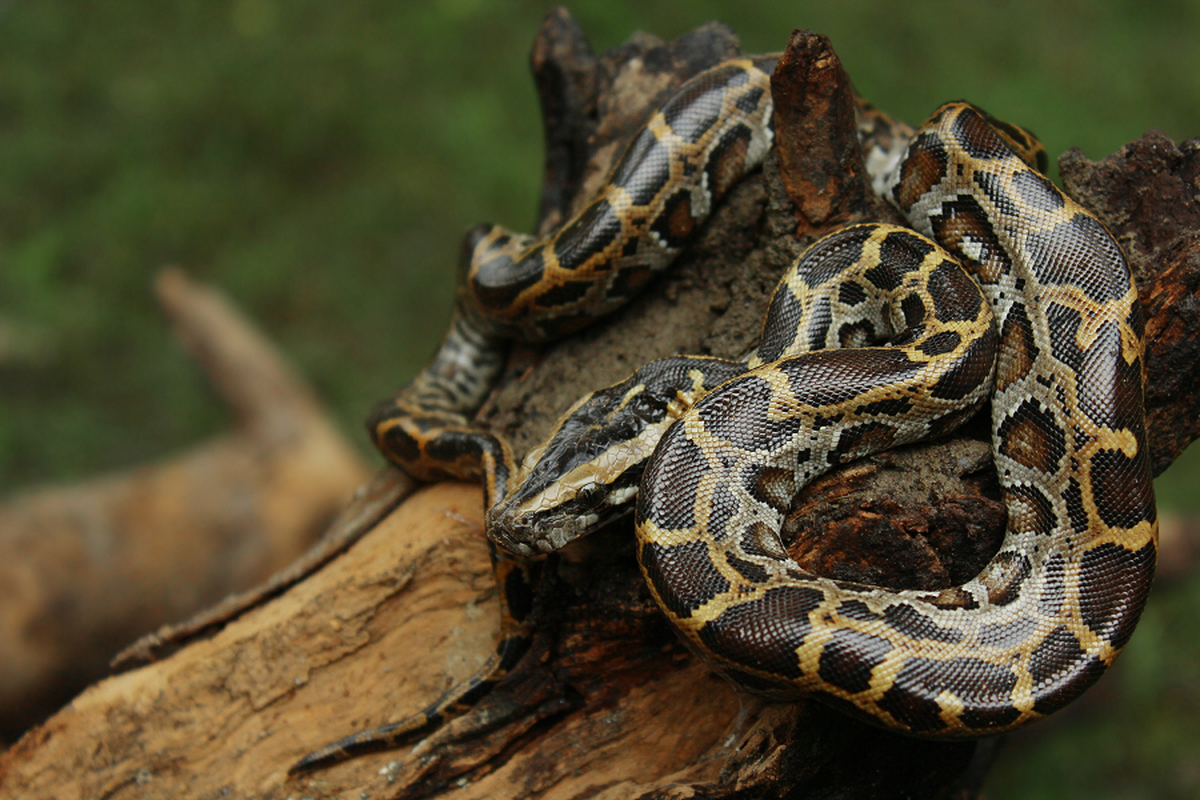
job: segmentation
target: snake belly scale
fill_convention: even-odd
[[[1062,707],[1096,681],[1127,642],[1146,599],[1154,570],[1157,528],[1142,405],[1143,323],[1130,270],[1110,233],[1037,171],[1045,159],[1036,140],[965,103],[946,104],[914,133],[859,104],[861,131],[884,129],[886,135],[864,141],[876,185],[920,233],[878,224],[851,228],[815,243],[785,275],[773,297],[758,350],[745,362],[682,356],[651,363],[622,383],[581,399],[518,469],[506,444],[468,421],[499,373],[507,339],[542,341],[569,333],[620,306],[671,260],[729,187],[761,162],[772,141],[769,73],[775,56],[729,61],[687,82],[640,132],[595,200],[541,241],[498,228],[478,229],[468,240],[469,263],[451,330],[434,360],[411,385],[378,407],[367,424],[387,458],[419,478],[483,478],[491,541],[519,556],[552,550],[635,507],[639,562],[655,601],[691,647],[737,684],[775,697],[812,695],[862,718],[909,734],[938,737],[978,736],[1018,727]],[[796,492],[822,471],[868,453],[951,430],[990,398],[993,451],[1009,519],[1004,543],[979,577],[938,592],[898,591],[822,578],[802,571],[779,542],[779,527]],[[388,738],[367,731],[304,759],[306,766]],[[503,551],[494,554],[507,586],[525,575]]]

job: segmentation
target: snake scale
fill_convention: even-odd
[[[469,419],[500,373],[504,341],[558,338],[619,307],[671,261],[731,186],[761,163],[773,141],[770,75],[776,56],[728,61],[686,82],[640,131],[596,198],[555,232],[540,240],[495,227],[477,229],[468,239],[469,264],[451,329],[431,364],[409,386],[377,408],[367,425],[386,457],[421,479],[482,478],[494,561],[508,604],[502,650],[484,672],[409,721],[357,734],[308,756],[298,767],[322,763],[426,725],[497,680],[524,651],[528,573],[524,555],[555,550],[634,507],[639,564],[656,603],[690,646],[734,683],[773,697],[813,696],[866,720],[915,735],[944,738],[987,735],[1021,726],[1064,706],[1096,681],[1128,641],[1147,597],[1155,565],[1157,527],[1143,412],[1143,322],[1131,273],[1116,243],[1100,223],[1042,175],[1044,154],[1031,136],[962,102],[946,104],[914,133],[860,106],[860,131],[885,130],[863,141],[874,186],[905,215],[914,230],[879,224],[849,227],[814,243],[783,276],[771,300],[758,349],[744,361],[682,356],[649,363],[627,380],[579,400],[518,470],[504,440],[475,428]],[[994,458],[1009,522],[1000,550],[975,579],[940,591],[900,591],[828,579],[803,571],[787,554],[778,534],[796,494],[818,474],[857,457],[952,430],[990,399]]]

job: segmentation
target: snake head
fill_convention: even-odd
[[[632,512],[634,505],[628,501],[636,495],[637,479],[628,484],[618,476],[617,484],[602,484],[590,481],[579,486],[569,486],[557,481],[544,491],[534,492],[529,496],[515,494],[493,507],[487,515],[488,535],[501,547],[520,556],[557,551],[576,539]]]
[[[633,418],[609,419],[610,406],[603,390],[587,397],[562,419],[549,440],[527,456],[521,470],[521,479],[513,491],[489,510],[487,517],[488,535],[502,548],[519,555],[551,552],[631,512],[642,469],[652,449],[634,431],[645,428],[644,421]]]
[[[520,555],[555,551],[581,536],[631,513],[644,467],[662,435],[692,404],[715,386],[746,371],[745,364],[698,356],[678,356],[661,359],[643,366],[625,380],[580,399],[558,422],[544,445],[528,453],[514,490],[488,512],[488,534],[500,547]]]

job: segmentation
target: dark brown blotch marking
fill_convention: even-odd
[[[588,263],[589,259],[604,250],[621,236],[625,223],[604,197],[590,205],[555,237],[552,245],[561,269],[574,270]]]
[[[1091,458],[1091,470],[1093,495],[1099,516],[1106,525],[1119,529],[1130,529],[1143,522],[1152,522],[1157,518],[1155,498],[1148,460],[1143,452],[1144,443],[1131,458],[1119,450],[1100,450]]]
[[[1067,284],[1081,288],[1089,298],[1101,303],[1120,299],[1130,291],[1130,272],[1118,247],[1104,227],[1090,215],[1081,212],[1047,230],[1030,233],[1028,241],[1029,249],[1039,255],[1030,266],[1042,282],[1050,285]]]
[[[1079,605],[1084,624],[1118,648],[1123,647],[1131,636],[1147,597],[1153,577],[1157,550],[1152,542],[1135,551],[1130,551],[1116,544],[1106,543],[1090,549],[1084,554],[1080,569]]]
[[[1049,714],[1065,706],[1077,698],[1097,680],[1106,671],[1106,665],[1100,660],[1092,656],[1085,656],[1072,662],[1066,670],[1060,670],[1055,680],[1034,691],[1034,711],[1043,715]]]
[[[860,285],[853,281],[846,281],[839,286],[838,295],[839,302],[847,306],[852,307],[857,305],[867,299],[867,291]]]
[[[1036,645],[1030,654],[1028,668],[1034,683],[1035,696],[1047,686],[1061,683],[1062,673],[1069,673],[1087,654],[1072,632],[1064,626],[1058,626]]]
[[[515,262],[511,255],[502,253],[485,259],[473,265],[468,281],[473,299],[486,309],[507,310],[522,292],[539,283],[544,278],[544,247],[538,247],[525,254],[523,258]]]
[[[1141,358],[1129,363],[1122,356],[1120,328],[1115,320],[1101,326],[1096,339],[1081,356],[1077,377],[1077,392],[1079,408],[1088,419],[1101,426],[1114,430],[1142,431],[1144,418]]]
[[[657,234],[670,249],[678,249],[683,247],[694,231],[696,222],[691,210],[691,192],[681,189],[665,201],[662,212],[652,225],[651,230]]]
[[[916,733],[933,733],[945,729],[946,723],[939,717],[940,707],[935,699],[944,691],[950,691],[962,700],[968,709],[959,716],[969,726],[977,729],[1008,724],[1018,715],[1008,702],[1018,678],[1009,668],[974,658],[962,657],[941,661],[914,657],[905,663],[892,686],[878,704],[899,722]]]
[[[719,392],[706,396],[695,408],[695,412],[709,434],[734,446],[748,450],[774,451],[792,438],[805,422],[800,416],[774,420],[766,414],[774,393],[770,384],[753,374],[730,382]]]
[[[808,616],[824,601],[824,593],[816,589],[789,586],[770,589],[760,598],[732,606],[702,628],[698,634],[704,646],[721,658],[755,666],[788,679],[796,679],[802,675],[795,652],[812,629]]]
[[[824,646],[819,658],[818,673],[823,680],[846,691],[855,693],[863,691],[870,687],[872,669],[884,660],[894,647],[885,639],[848,628],[839,628],[834,630],[830,639]]]
[[[777,367],[788,377],[789,387],[799,403],[818,407],[841,403],[854,398],[866,390],[883,384],[901,381],[910,376],[923,366],[908,358],[902,351],[895,349],[876,349],[851,352],[836,350],[809,353],[782,361]]]
[[[984,303],[984,299],[977,285],[967,275],[963,268],[957,262],[946,259],[940,262],[930,275],[928,282],[928,292],[933,302],[935,316],[941,321],[972,321],[980,316]]]
[[[811,351],[828,348],[830,329],[833,323],[833,318],[831,298],[824,296],[815,299],[810,309],[806,320],[800,320],[804,328],[797,327],[797,335],[807,338],[807,350]]]
[[[842,618],[862,622],[873,622],[882,619],[883,615],[870,609],[865,603],[860,600],[854,599],[849,599],[841,602],[837,607],[835,613]]]
[[[987,580],[985,584],[989,603],[998,606],[1004,606],[1016,600],[1019,596],[1021,586],[1031,573],[1031,565],[1027,557],[1022,554],[1008,551],[997,555],[986,571]]]
[[[905,321],[905,325],[910,329],[920,328],[926,320],[928,313],[921,297],[915,293],[906,295],[901,301],[900,305]],[[914,334],[906,331],[907,336],[901,335],[896,338],[902,342]]]
[[[421,458],[421,451],[420,442],[399,424],[394,424],[384,431],[381,438],[376,434],[377,428],[372,425],[370,430],[378,445],[383,452],[406,464],[412,463]]]
[[[440,464],[451,464],[461,459],[475,465],[470,475],[456,475],[456,477],[466,478],[480,473],[480,469],[477,465],[478,459],[482,455],[481,438],[477,432],[466,430],[449,429],[442,432],[425,442],[424,451],[427,458]]]
[[[757,471],[747,471],[748,488],[751,496],[770,507],[781,514],[787,514],[796,491],[794,474],[791,470],[774,467],[767,467]]]
[[[1077,310],[1052,302],[1046,305],[1045,312],[1050,335],[1050,350],[1053,357],[1078,374],[1085,354],[1078,344],[1078,335],[1083,319]]]
[[[949,129],[951,137],[960,143],[964,150],[978,160],[994,160],[1007,158],[1012,156],[1011,150],[987,121],[986,111],[968,106],[957,110],[950,121]]]
[[[1105,672],[1105,664],[1094,656],[1088,655],[1071,631],[1060,625],[1052,631],[1031,651],[1028,668],[1033,681],[1034,710],[1041,714],[1048,714],[1064,706],[1079,696]]]
[[[901,284],[905,276],[919,269],[927,255],[934,250],[935,245],[914,233],[895,231],[887,234],[880,243],[879,264],[863,272],[863,277],[885,293],[895,291]]]
[[[738,124],[726,131],[711,152],[705,170],[708,180],[708,187],[714,202],[723,197],[733,185],[745,175],[747,155],[752,137],[752,130],[744,124]]]
[[[855,408],[854,414],[867,415],[897,416],[905,413],[912,408],[912,399],[905,396],[875,401]]]
[[[1030,373],[1039,352],[1035,342],[1031,323],[1024,307],[1019,305],[1011,308],[1004,320],[1000,338],[1000,349],[1004,360],[1008,367],[1005,373],[998,372],[996,379],[996,391],[1000,392]]]
[[[765,93],[765,89],[761,87],[753,87],[739,95],[734,104],[742,113],[750,114],[755,112]]]
[[[779,359],[795,339],[798,325],[803,312],[803,306],[786,284],[781,284],[773,296],[764,321],[761,343],[758,350],[758,355],[765,363]]]
[[[578,302],[584,299],[592,289],[594,284],[590,281],[582,280],[575,281],[567,280],[540,293],[537,304],[549,309],[559,309]]]
[[[901,633],[914,639],[935,641],[947,643],[959,643],[963,637],[961,632],[940,626],[933,620],[922,614],[914,607],[905,603],[896,603],[887,607],[884,613],[884,618],[890,626]]]
[[[999,452],[1020,464],[1048,475],[1057,472],[1066,451],[1066,436],[1051,413],[1035,401],[1026,400],[1006,417],[999,427],[998,436],[1000,441]]]
[[[729,583],[713,564],[707,544],[696,541],[668,547],[651,542],[643,545],[639,553],[639,560],[648,581],[652,584],[663,604],[671,613],[681,618],[686,618],[714,597],[730,589]]]
[[[1052,535],[1058,530],[1058,519],[1052,500],[1036,486],[1021,484],[1009,487],[1006,501],[1009,511],[1009,527],[1014,530],[1035,532],[1044,535]]]
[[[735,65],[730,65],[706,72],[689,81],[663,106],[662,113],[665,121],[677,135],[687,141],[696,142],[718,122],[726,94],[729,90],[748,84],[749,76],[745,70]]]
[[[805,282],[814,289],[829,281],[837,278],[856,264],[861,256],[863,244],[869,239],[875,230],[874,226],[865,225],[848,228],[817,241],[802,255],[795,267],[796,271],[804,276]]]
[[[968,196],[960,196],[957,200],[941,203],[941,212],[930,216],[930,222],[938,240],[943,246],[960,257],[968,268],[982,284],[997,285],[1001,276],[1011,271],[1011,260],[987,222],[987,217],[975,199]],[[978,260],[970,258],[964,250],[964,244],[967,240],[979,245]]]
[[[829,463],[833,466],[889,448],[893,444],[897,432],[894,426],[880,422],[864,422],[843,430],[840,435],[836,447],[829,453]]]
[[[880,257],[882,262],[895,265],[893,269],[900,273],[916,271],[922,264],[927,256],[935,250],[936,245],[925,238],[913,232],[905,231],[893,231],[885,236],[880,245]]]
[[[943,331],[929,337],[919,345],[920,351],[929,356],[942,355],[951,352],[959,346],[962,341],[961,335],[953,331]]]
[[[981,337],[970,343],[962,353],[942,375],[931,389],[931,393],[935,398],[954,400],[964,399],[979,388],[992,375],[994,362],[996,341],[993,329],[988,329]]]
[[[761,565],[741,558],[731,553],[725,553],[725,558],[728,565],[736,571],[745,579],[753,584],[760,584],[766,581],[769,576],[768,571]]]
[[[1067,487],[1064,491],[1063,496],[1071,529],[1077,533],[1083,533],[1091,526],[1087,510],[1084,504],[1082,488],[1077,478],[1073,476],[1068,479]]]
[[[638,498],[636,515],[637,525],[652,519],[662,530],[687,530],[695,525],[694,501],[678,502],[681,497],[694,498],[698,492],[700,480],[707,471],[708,465],[702,450],[688,439],[682,426],[677,425],[669,427],[646,468]]]
[[[902,166],[900,180],[894,192],[897,203],[901,209],[907,210],[924,194],[940,181],[944,174],[948,161],[948,156],[944,145],[939,136],[927,132],[919,135],[910,147],[908,155]]]

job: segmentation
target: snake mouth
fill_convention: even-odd
[[[526,556],[545,554],[559,550],[593,528],[600,518],[597,514],[583,515],[556,514],[531,521],[513,513],[502,505],[498,505],[487,514],[487,534],[501,548],[515,555]]]

